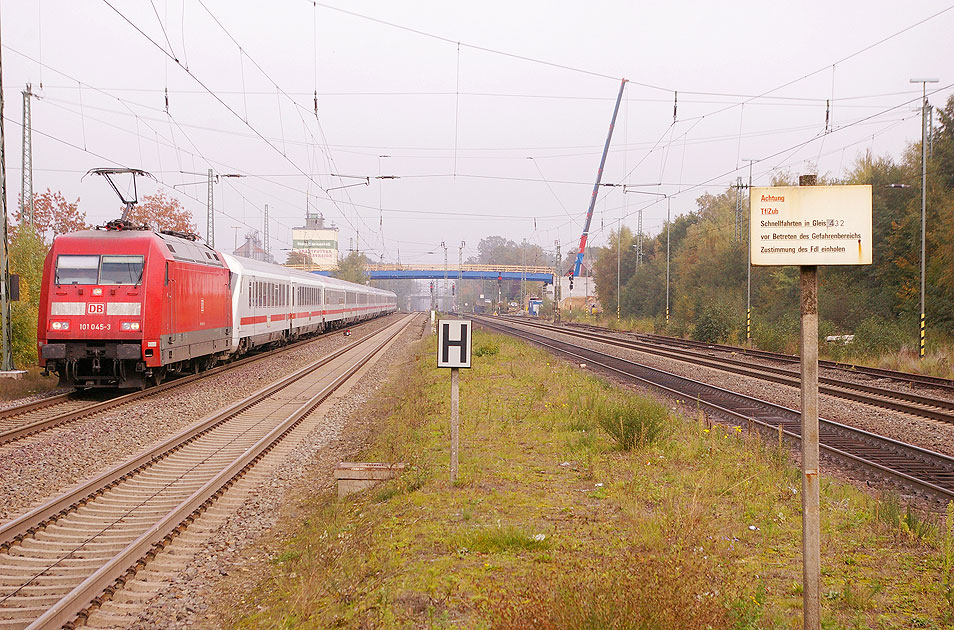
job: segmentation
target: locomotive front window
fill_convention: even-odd
[[[100,257],[87,255],[58,255],[54,280],[58,284],[67,284],[90,285],[97,284],[99,269]]]
[[[103,255],[100,276],[100,284],[107,285],[130,285],[139,284],[142,278],[144,266],[144,256],[113,256]]]

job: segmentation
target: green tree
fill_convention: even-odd
[[[20,301],[12,303],[11,314],[14,362],[20,367],[37,364],[37,334],[38,312],[44,260],[48,251],[48,246],[36,231],[22,226],[10,243],[9,249],[11,273],[20,274]]]
[[[368,280],[368,274],[366,269],[368,262],[367,256],[357,251],[352,251],[344,258],[339,261],[338,268],[332,273],[333,277],[350,282],[361,284],[366,284]]]

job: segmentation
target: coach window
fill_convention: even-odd
[[[100,284],[107,285],[126,285],[139,284],[142,278],[144,267],[144,256],[117,256],[103,255],[100,274]]]
[[[69,284],[88,285],[97,284],[99,268],[99,256],[79,255],[58,255],[55,276],[55,284]]]

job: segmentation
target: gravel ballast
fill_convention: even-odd
[[[339,330],[317,338],[312,342],[156,396],[43,432],[0,447],[0,475],[5,481],[5,491],[0,498],[0,519],[6,520],[127,458],[219,409],[241,399],[281,377],[339,348],[393,323],[400,316],[392,315],[353,328],[352,335],[347,337]]]
[[[133,628],[153,630],[186,627],[222,628],[223,620],[215,616],[213,603],[223,598],[231,600],[248,596],[248,589],[223,592],[223,578],[230,575],[254,575],[253,567],[268,563],[271,559],[262,540],[282,537],[276,526],[289,499],[333,487],[333,469],[338,462],[349,459],[372,444],[376,417],[364,411],[364,407],[395,371],[413,356],[411,349],[421,335],[421,321],[415,320],[362,377],[347,396],[337,400],[322,418],[322,422],[279,466],[277,473],[267,482],[253,492],[251,497],[214,532],[206,545],[166,588],[159,592],[141,614]]]

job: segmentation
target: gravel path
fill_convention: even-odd
[[[355,328],[351,337],[345,337],[340,330],[318,338],[314,342],[194,383],[165,394],[113,410],[0,447],[0,476],[4,481],[4,491],[0,497],[0,519],[7,520],[37,504],[129,457],[216,410],[243,398],[252,392],[336,349],[384,327],[401,316],[391,315]]]
[[[259,488],[212,536],[206,545],[166,588],[159,592],[132,627],[151,630],[191,627],[221,628],[224,620],[215,613],[228,607],[222,603],[243,600],[256,582],[252,568],[265,566],[271,559],[266,550],[274,547],[271,542],[291,533],[280,529],[293,527],[296,519],[286,519],[277,527],[283,509],[291,509],[317,491],[334,487],[333,470],[338,462],[347,460],[372,444],[376,417],[365,410],[365,405],[395,371],[399,370],[413,358],[412,347],[421,336],[423,317],[419,317],[365,374],[347,396],[337,400],[323,417],[323,422],[280,464],[277,474]]]
[[[819,415],[826,419],[859,428],[954,457],[954,426],[936,421],[820,394],[819,399]],[[712,385],[762,399],[797,410],[800,406],[800,395],[798,389],[749,377],[732,374],[682,361],[660,357],[644,352],[610,346],[603,343],[585,340],[557,332],[543,330],[511,321],[510,323],[533,332],[552,337],[670,372],[682,376],[704,381]]]

